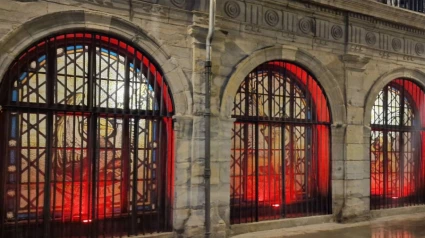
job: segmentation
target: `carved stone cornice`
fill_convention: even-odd
[[[344,50],[344,44],[348,44],[348,52],[355,54],[367,54],[371,56],[394,60],[412,61],[425,58],[425,42],[424,38],[425,32],[425,27],[417,28],[399,23],[399,18],[408,17],[412,14],[415,18],[422,19],[425,23],[425,14],[419,14],[415,12],[389,6],[369,0],[326,0],[308,0],[293,1],[283,0],[279,1],[263,0],[259,1],[227,0],[220,0],[217,5],[218,21],[222,24],[221,28],[230,31],[240,31],[255,35],[273,38],[277,37],[278,42],[293,41],[297,38],[297,43],[312,43],[316,46],[340,50]],[[334,6],[334,2],[351,4],[352,5],[359,4],[363,7],[351,8],[339,8]],[[396,17],[380,18],[381,14],[380,9],[390,12]]]
[[[374,21],[378,21],[383,24],[409,31],[409,29],[419,31],[425,34],[425,14],[396,7],[389,6],[385,4],[372,0],[299,0],[307,4],[312,4],[328,8],[335,9],[342,11],[350,12],[351,17],[363,18],[363,20]]]

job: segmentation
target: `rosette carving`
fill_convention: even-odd
[[[392,47],[394,51],[399,51],[401,48],[402,47],[402,43],[400,39],[396,38],[395,37],[392,41]]]
[[[276,26],[278,24],[279,20],[279,16],[277,12],[273,10],[267,10],[265,13],[265,20],[268,25],[272,26]]]
[[[417,55],[421,55],[424,54],[425,50],[424,45],[421,43],[417,43],[415,46],[415,51]]]
[[[339,25],[334,25],[331,29],[331,34],[334,39],[337,40],[341,39],[343,36],[343,31],[342,27],[338,26]]]
[[[299,23],[299,27],[302,33],[303,32],[305,34],[311,33],[313,30],[313,20],[310,18],[304,18],[302,19],[301,19]]]
[[[375,45],[377,38],[376,40],[376,36],[375,33],[371,32],[368,32],[365,37],[366,42],[367,44],[373,46],[371,45]]]
[[[224,10],[227,15],[232,18],[237,18],[240,14],[240,8],[239,4],[234,1],[227,1],[224,6]]]

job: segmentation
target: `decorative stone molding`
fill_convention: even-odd
[[[422,43],[415,34],[419,34],[422,38],[425,35],[425,31],[398,24],[398,23],[375,18],[374,16],[362,13],[350,11],[345,12],[340,9],[329,9],[325,3],[318,5],[313,2],[321,2],[321,0],[295,2],[288,2],[286,5],[277,3],[272,7],[268,1],[252,1],[228,0],[221,4],[222,12],[222,16],[241,22],[243,31],[253,34],[266,34],[265,37],[273,37],[277,34],[280,39],[293,41],[297,36],[300,42],[312,40],[314,44],[326,47],[334,46],[332,41],[343,41],[346,31],[342,23],[347,19],[342,17],[343,15],[348,16],[349,25],[348,32],[348,40],[350,44],[348,48],[351,52],[362,53],[366,49],[375,51],[375,55],[379,55],[382,58],[389,59],[391,54],[398,55],[397,59],[411,61],[418,57],[425,57],[425,51],[423,54],[420,47],[416,50],[416,43]],[[406,31],[410,33],[415,33],[404,37],[400,38],[401,31]],[[321,12],[312,17],[310,13],[314,13],[318,11]],[[291,10],[293,8],[301,10],[296,12]],[[374,6],[388,7],[380,4]],[[228,25],[224,23],[223,25],[224,29]],[[314,39],[307,39],[312,37],[314,34]],[[395,9],[399,11],[404,11],[401,9]],[[371,25],[375,28],[371,29]]]
[[[275,26],[279,23],[279,16],[277,12],[273,10],[267,10],[265,13],[265,20],[267,24],[274,27]]]
[[[363,51],[363,46],[361,45],[352,44],[349,48],[350,51],[359,53]]]
[[[416,43],[415,47],[415,51],[418,56],[419,54],[419,56],[424,54],[425,50],[424,45],[421,43]]]
[[[385,51],[380,51],[379,54],[381,57],[382,58],[386,59],[390,58],[390,53]]]
[[[404,55],[403,58],[403,60],[408,61],[414,61],[414,58],[412,56]]]
[[[153,15],[167,16],[167,10],[168,8],[164,6],[159,5],[147,4],[141,4],[140,7],[144,12],[149,13]]]
[[[305,17],[299,21],[299,28],[302,33],[307,34],[312,33],[314,24],[312,19],[307,17]]]
[[[412,33],[424,35],[425,31],[423,27],[425,24],[425,15],[412,11],[408,11],[404,9],[397,8],[380,3],[378,1],[366,0],[346,1],[348,0],[332,0],[332,10],[343,13],[348,12],[350,17],[353,17],[362,20],[367,21],[371,23],[389,27],[394,29],[407,31]],[[321,8],[327,8],[326,5],[330,5],[329,0],[300,0],[303,2],[307,2],[311,5],[319,5],[314,9],[322,12]],[[374,16],[368,16],[362,13],[372,13]]]
[[[370,46],[374,46],[376,43],[377,38],[376,37],[375,33],[371,32],[367,32],[369,33],[366,33],[365,39],[366,43]]]
[[[239,4],[234,1],[227,1],[224,6],[224,10],[227,15],[232,18],[236,18],[240,15],[241,11]]]
[[[343,36],[343,30],[341,26],[335,25],[331,28],[331,33],[332,37],[336,40],[340,40]]]
[[[255,33],[260,33],[261,31],[260,27],[259,27],[255,25],[245,25],[244,29],[247,31]]]
[[[397,38],[393,38],[392,41],[392,47],[394,51],[400,51],[401,47],[402,49],[402,44],[401,40]]]
[[[314,4],[314,2],[312,5],[312,2],[305,2],[304,5],[306,8],[310,9],[315,12],[322,12],[333,15],[338,16],[342,16],[344,12],[338,9],[333,8],[329,8],[323,5]]]
[[[328,45],[328,41],[319,39],[317,38],[315,38],[314,41],[315,44],[321,45],[325,46]]]

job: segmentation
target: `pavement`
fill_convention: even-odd
[[[365,222],[351,223],[346,224],[330,223],[303,226],[288,228],[256,232],[233,236],[233,238],[276,238],[281,237],[304,238],[421,238],[421,237],[425,238],[425,213],[417,213],[419,214],[399,215],[380,218]]]

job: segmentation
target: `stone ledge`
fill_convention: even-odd
[[[174,237],[174,233],[172,232],[165,232],[163,233],[158,233],[142,235],[132,236],[131,235],[131,238],[171,238]],[[130,238],[130,237],[130,236],[128,237],[129,238]]]
[[[297,218],[290,218],[278,220],[249,223],[232,225],[230,227],[230,232],[231,236],[233,236],[245,233],[261,231],[278,229],[309,225],[325,223],[329,223],[334,221],[334,215],[323,215],[321,216],[317,216]]]
[[[390,216],[401,215],[419,213],[425,213],[425,205],[419,205],[415,206],[406,207],[394,208],[377,210],[371,210],[371,217],[374,218],[378,218]]]
[[[403,221],[410,220],[414,221],[423,220],[425,216],[425,213],[419,213],[415,214],[391,216],[377,219],[373,220],[354,223],[345,224],[337,223],[332,223],[309,225],[305,226],[301,229],[295,227],[264,231],[234,236],[234,238],[253,238],[262,237],[273,238],[290,237],[295,236],[302,235],[302,237],[314,237],[319,235],[321,237],[328,237],[319,234],[318,232],[327,232],[332,231],[337,232],[339,229],[341,233],[344,233],[345,229],[365,227],[366,226],[382,226],[383,223],[390,221],[393,223],[397,223],[397,221]],[[354,235],[353,237],[359,237]]]

